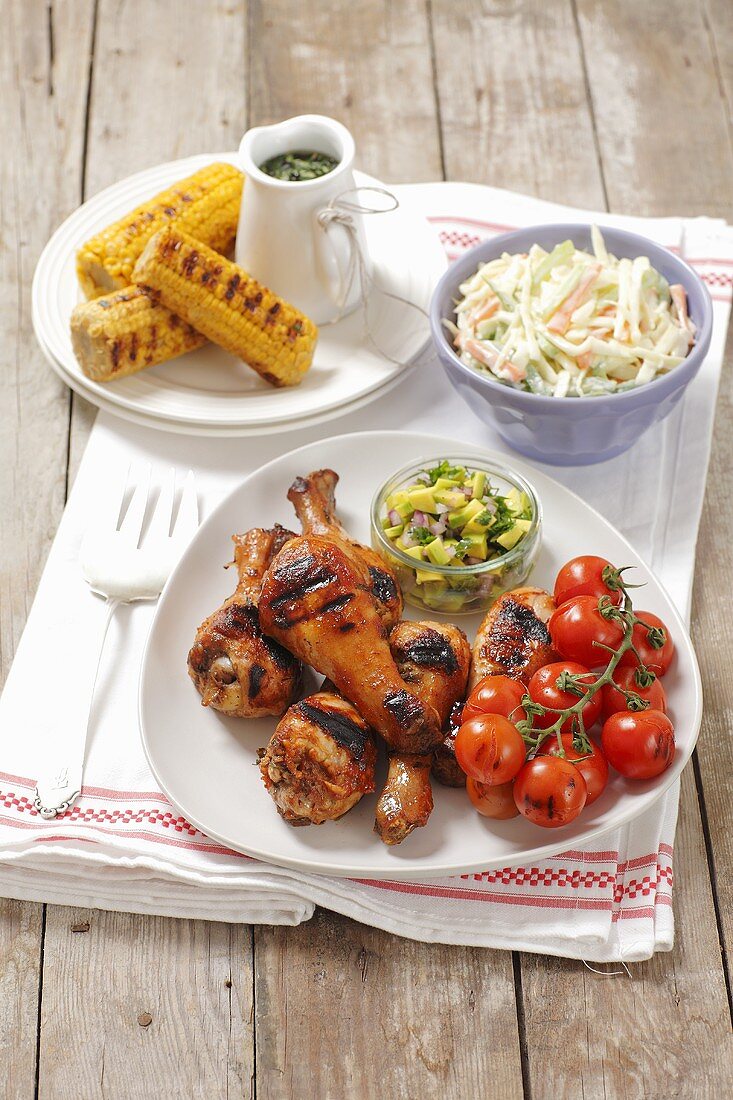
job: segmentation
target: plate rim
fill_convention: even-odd
[[[500,868],[507,864],[507,856],[489,857],[485,860],[432,867],[425,872],[408,864],[392,870],[381,867],[359,867],[351,871],[312,859],[293,857],[274,858],[260,849],[233,843],[230,838],[207,828],[196,814],[192,814],[169,791],[153,760],[144,719],[144,683],[149,651],[163,598],[204,527],[225,511],[230,501],[252,478],[266,473],[276,465],[314,447],[328,447],[332,443],[387,436],[419,440],[432,439],[439,445],[477,452],[488,458],[506,462],[506,455],[499,451],[428,432],[377,429],[337,435],[309,443],[285,452],[254,470],[233,487],[206,517],[182,555],[161,592],[144,644],[138,681],[137,714],[141,741],[147,762],[162,791],[178,811],[205,836],[232,850],[268,865],[307,874],[343,879],[352,878],[408,882],[431,881]],[[557,488],[577,501],[623,542],[655,581],[671,610],[676,636],[683,637],[690,661],[694,691],[694,713],[689,747],[684,754],[678,752],[672,765],[651,790],[644,806],[635,812],[633,805],[613,823],[591,827],[583,836],[572,841],[573,846],[586,844],[629,823],[656,804],[680,777],[696,746],[702,722],[703,698],[700,668],[690,634],[674,602],[655,572],[621,532],[595,508],[575,492],[525,461],[516,463],[529,480],[538,473]],[[549,858],[566,850],[568,842],[557,836],[555,841],[511,853],[512,866]]]
[[[294,426],[305,427],[331,419],[357,408],[356,401],[365,405],[376,399],[401,381],[424,355],[432,340],[428,325],[421,344],[404,364],[354,398],[346,398],[314,412],[285,415],[271,413],[257,419],[242,416],[212,419],[210,415],[188,415],[178,412],[160,413],[141,410],[138,399],[103,389],[101,383],[87,382],[86,378],[76,376],[52,347],[46,335],[43,313],[41,277],[61,246],[58,241],[89,206],[112,201],[119,189],[136,186],[159,174],[189,174],[206,164],[219,160],[238,164],[237,151],[199,153],[150,166],[120,179],[99,191],[74,209],[56,228],[46,243],[35,265],[31,289],[31,319],[36,339],[51,367],[68,386],[98,407],[118,410],[121,417],[127,412],[150,419],[151,425],[180,434],[210,434],[211,428],[216,434],[234,436],[256,431],[260,434],[268,434]],[[435,238],[435,260],[444,260],[442,271],[448,267],[448,261],[436,235],[430,232],[429,224],[418,208],[411,211],[416,222],[425,223],[426,233]],[[377,178],[355,169],[356,181],[371,185],[387,186]],[[386,356],[376,349],[373,353],[385,364],[390,363]]]

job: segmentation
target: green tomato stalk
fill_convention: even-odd
[[[598,611],[607,621],[619,623],[623,630],[623,637],[616,650],[596,640],[592,644],[608,651],[611,655],[605,670],[601,674],[592,673],[572,674],[564,670],[556,680],[557,689],[577,696],[577,702],[564,709],[552,708],[536,702],[525,693],[521,704],[528,718],[515,724],[527,747],[528,756],[537,749],[541,741],[554,734],[557,740],[557,755],[565,759],[566,754],[562,741],[562,727],[569,723],[572,731],[574,748],[584,755],[588,755],[593,751],[584,726],[583,711],[589,701],[608,684],[613,683],[613,674],[625,654],[630,651],[636,655],[638,663],[634,678],[641,689],[650,686],[657,676],[644,664],[633,642],[633,628],[640,624],[646,628],[649,644],[654,648],[662,648],[667,638],[662,628],[651,627],[635,615],[629,589],[643,586],[627,584],[621,575],[625,570],[606,567],[602,577],[610,590],[623,592],[623,606],[615,606],[610,596],[602,596],[598,602]],[[625,696],[629,710],[640,711],[648,708],[651,704],[635,692],[613,685]],[[555,713],[556,719],[550,726],[539,729],[535,726],[535,717]]]

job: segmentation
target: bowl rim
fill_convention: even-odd
[[[414,572],[418,570],[434,573],[436,577],[454,578],[465,575],[474,576],[513,564],[525,554],[529,540],[541,539],[542,523],[542,506],[538,492],[524,476],[499,463],[476,462],[475,456],[452,454],[416,459],[396,471],[379,486],[373,495],[370,507],[370,526],[384,551],[397,561]],[[423,469],[444,460],[455,461],[461,464],[486,473],[490,477],[492,473],[526,493],[532,505],[533,512],[531,529],[515,546],[498,557],[473,565],[459,566],[439,565],[428,561],[420,562],[406,554],[386,538],[379,522],[379,511],[386,495],[387,486],[399,481],[417,469]]]
[[[633,231],[602,224],[598,221],[538,223],[510,230],[482,241],[453,260],[435,287],[430,304],[430,325],[434,346],[439,357],[447,357],[451,364],[471,379],[484,383],[493,391],[521,403],[526,399],[530,403],[547,411],[581,407],[589,410],[606,411],[636,402],[652,403],[645,395],[658,393],[660,398],[689,382],[702,364],[711,342],[713,322],[713,306],[709,291],[700,277],[687,262],[664,246]],[[572,396],[558,397],[534,393],[505,383],[464,363],[455,352],[448,338],[438,306],[447,288],[457,290],[456,269],[489,247],[510,251],[505,245],[529,233],[555,233],[559,241],[579,230],[590,231],[595,224],[604,235],[619,237],[638,248],[638,255],[646,255],[648,251],[664,253],[686,278],[702,291],[702,314],[695,343],[683,362],[671,370],[632,390],[589,397],[588,401]]]

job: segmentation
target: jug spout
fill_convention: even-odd
[[[358,275],[347,286],[344,281],[352,270],[350,250],[358,244],[368,270],[366,240],[361,215],[354,213],[355,238],[344,232],[324,232],[317,215],[340,195],[354,188],[353,167],[355,147],[351,133],[337,120],[319,115],[301,115],[273,125],[254,128],[244,135],[238,152],[245,179],[236,246],[236,259],[251,275],[308,315],[317,324],[326,324],[355,309],[363,294]],[[290,153],[317,153],[337,161],[332,169],[313,179],[281,179],[262,170],[267,160]]]

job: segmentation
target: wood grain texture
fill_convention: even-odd
[[[251,51],[249,73],[252,124],[263,124],[303,113],[325,113],[338,118],[351,129],[357,143],[357,166],[392,183],[441,179],[442,175],[427,14],[424,0],[336,0],[327,4],[310,0],[295,5],[289,0],[251,0],[251,40],[257,47]]]
[[[558,0],[550,5],[541,0],[510,3],[505,0],[469,0],[456,5],[452,0],[432,0],[433,30],[446,173],[448,179],[465,180],[513,189],[550,200],[585,206],[598,206],[602,188],[590,111],[588,106],[582,57],[569,0]]]
[[[85,58],[90,40],[92,2],[80,2],[66,6],[4,1],[0,5],[0,82],[4,101],[0,117],[0,220],[2,227],[0,246],[0,454],[0,687],[4,683],[63,507],[69,410],[68,391],[49,369],[34,339],[31,320],[30,287],[35,263],[50,234],[79,202],[86,84],[86,66],[78,64],[77,49]],[[0,899],[0,1063],[3,1067],[2,1086],[13,1100],[33,1096],[43,907]]]
[[[41,1026],[39,1098],[53,1100],[69,1097],[133,1097],[137,1100],[158,1100],[162,1097],[183,1097],[200,1100],[226,1096],[250,1097],[253,1066],[252,1041],[252,979],[249,928],[201,921],[181,921],[52,906],[48,911]]]
[[[346,1100],[399,1100],[406,1097],[442,1097],[454,1100],[486,1094],[508,1100],[523,1096],[513,981],[507,953],[414,943],[357,924],[319,910],[310,923],[295,929],[256,929],[257,1094],[260,1100]],[[490,1080],[491,1092],[483,1091]]]
[[[644,215],[704,213],[730,217],[731,205],[730,182],[733,171],[733,157],[726,125],[726,113],[701,4],[682,0],[628,0],[610,5],[602,0],[578,0],[578,15],[609,201],[612,210]]]

